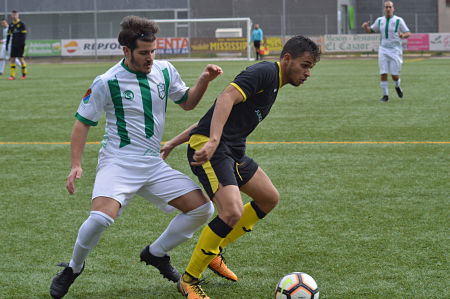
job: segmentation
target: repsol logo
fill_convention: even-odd
[[[121,48],[120,44],[118,43],[107,43],[97,42],[97,44],[95,42],[93,43],[88,43],[84,44],[84,46],[83,50],[96,50],[94,49],[101,50],[116,50]],[[96,48],[95,45],[96,45],[98,46]]]

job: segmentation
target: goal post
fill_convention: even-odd
[[[159,57],[170,58],[181,58],[193,60],[205,59],[224,60],[252,60],[252,53],[251,36],[252,22],[250,18],[247,17],[243,18],[202,18],[180,19],[155,19],[154,21],[159,25],[160,29],[157,42],[157,53]]]

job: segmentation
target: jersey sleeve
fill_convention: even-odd
[[[403,33],[407,32],[411,32],[410,31],[405,22],[403,19],[404,18],[398,18],[400,19],[399,30],[399,31]]]
[[[109,94],[107,89],[103,81],[100,77],[97,77],[92,84],[83,97],[76,113],[75,116],[78,120],[88,125],[93,126],[97,125],[106,104],[107,99]]]
[[[21,33],[25,34],[26,33],[27,33],[26,27],[25,23],[21,22]]]
[[[378,32],[380,31],[380,27],[381,19],[380,17],[376,19],[374,23],[370,26],[370,29],[374,32]]]
[[[245,70],[240,73],[230,84],[236,88],[242,95],[244,99],[244,102],[249,98],[267,88],[276,78],[274,78],[270,65],[259,63],[258,64],[251,66]]]
[[[177,104],[183,103],[187,100],[188,96],[188,92],[189,88],[188,88],[183,80],[182,80],[180,75],[176,69],[171,63],[167,62],[168,68],[163,70],[163,72],[167,87],[167,92],[170,99]]]

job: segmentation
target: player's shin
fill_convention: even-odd
[[[222,220],[217,216],[203,229],[186,270],[186,272],[196,278],[200,278],[201,274],[205,271],[209,264],[220,252],[219,246],[224,239],[229,234],[232,229],[233,228],[229,226]]]
[[[233,242],[246,233],[252,231],[254,225],[261,219],[266,215],[256,204],[254,201],[244,204],[244,211],[242,216],[233,229],[223,240],[220,245],[221,248],[225,248],[229,244]]]
[[[82,225],[79,230],[78,236],[74,248],[72,258],[69,264],[75,274],[81,271],[83,267],[85,259],[93,248],[97,245],[104,230],[112,224],[114,223],[114,219],[102,212],[98,211],[91,211],[90,215],[86,221]]]
[[[16,65],[15,63],[11,63],[10,66],[10,75],[11,77],[15,77],[16,73]]]
[[[174,217],[167,228],[156,241],[151,244],[150,248],[150,252],[156,256],[161,257],[167,254],[172,249],[193,236],[194,232],[201,226],[205,224],[214,212],[214,207],[211,201],[193,210],[186,213],[181,213]]]
[[[24,65],[23,63],[21,67],[22,69],[22,76],[26,76],[27,74],[27,65],[25,62]]]

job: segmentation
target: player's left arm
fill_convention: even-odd
[[[166,159],[170,153],[175,147],[188,141],[190,137],[190,132],[198,125],[198,121],[192,125],[179,134],[168,141],[161,147],[160,152],[160,156],[162,159]]]
[[[406,39],[410,37],[411,35],[411,33],[409,29],[403,19],[400,19],[400,23],[399,26],[400,32],[399,37],[402,39]]]
[[[6,51],[8,51],[8,47],[11,39],[11,34],[9,29],[8,31],[6,41],[6,46],[5,44]]]
[[[209,83],[223,73],[223,70],[218,65],[208,64],[203,71],[199,77],[195,85],[189,89],[188,93],[188,97],[185,102],[178,104],[185,110],[190,110],[194,109],[201,99],[205,92],[207,88]]]
[[[403,32],[405,33],[400,33],[399,36],[401,39],[406,39],[410,37],[411,36],[411,32]]]
[[[22,22],[21,25],[21,33],[26,34],[27,32],[26,26],[25,23]]]

